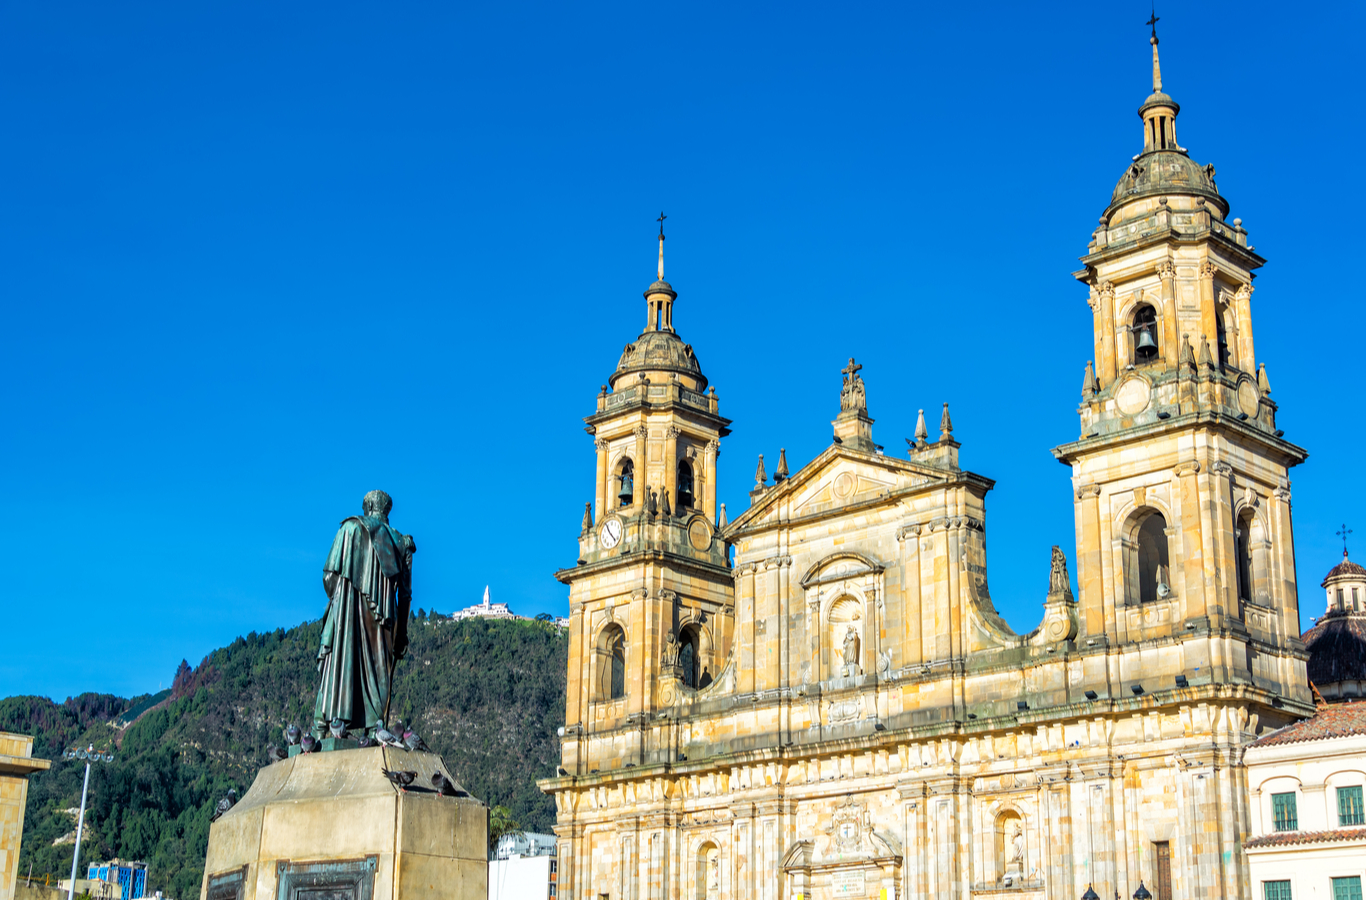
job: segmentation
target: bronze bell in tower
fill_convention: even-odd
[[[1149,359],[1156,355],[1157,351],[1157,345],[1152,336],[1149,330],[1145,328],[1139,331],[1135,346],[1137,356],[1141,359]]]
[[[633,501],[633,475],[631,471],[627,470],[620,476],[620,489],[618,495],[619,504],[622,506],[629,506]]]

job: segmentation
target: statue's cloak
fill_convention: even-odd
[[[412,541],[377,517],[367,515],[348,518],[342,522],[324,566],[323,581],[329,600],[317,658],[321,681],[315,709],[315,726],[324,734],[328,722],[339,716],[352,730],[370,732],[383,718],[390,691],[393,664],[404,655],[407,644],[406,630],[410,603]]]

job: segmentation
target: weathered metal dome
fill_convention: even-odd
[[[1112,194],[1112,202],[1106,212],[1107,216],[1118,207],[1133,200],[1154,196],[1182,195],[1203,197],[1219,209],[1221,217],[1227,215],[1230,206],[1218,192],[1214,179],[1215,170],[1212,165],[1201,166],[1181,150],[1165,149],[1142,154],[1131,163],[1119,180]]]
[[[650,372],[675,373],[687,376],[696,381],[697,385],[694,390],[704,391],[708,383],[691,345],[684,342],[672,331],[650,330],[641,334],[633,343],[626,345],[610,380],[614,390],[618,380],[632,374]]]

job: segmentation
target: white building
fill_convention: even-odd
[[[529,617],[518,615],[512,612],[506,603],[491,603],[489,586],[486,585],[482,602],[451,613],[450,620],[455,621],[470,618],[484,618],[529,620]],[[569,621],[567,617],[554,617],[552,621],[559,627],[568,627]]]
[[[489,864],[488,889],[488,900],[537,900],[557,897],[557,858],[555,854],[556,836],[523,832],[514,832],[502,836],[494,850],[493,857]]]
[[[1327,591],[1327,612],[1301,637],[1309,654],[1306,670],[1320,702],[1315,716],[1266,735],[1249,746],[1244,756],[1250,799],[1252,838],[1244,843],[1256,900],[1362,900],[1366,871],[1366,713],[1363,688],[1366,684],[1366,569],[1348,560],[1344,549],[1344,560],[1330,571],[1321,586]]]

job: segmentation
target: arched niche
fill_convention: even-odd
[[[1130,606],[1167,600],[1173,595],[1171,538],[1169,522],[1165,514],[1154,506],[1149,505],[1136,508],[1125,520],[1123,531],[1124,563],[1124,580],[1126,601]]]
[[[624,697],[626,688],[626,635],[623,627],[615,622],[608,622],[599,632],[594,644],[596,697],[601,700],[616,700]]]
[[[695,872],[693,897],[697,900],[720,900],[722,893],[721,851],[717,844],[711,841],[705,841],[698,846],[694,858]]]
[[[845,593],[832,600],[827,613],[826,631],[828,636],[825,644],[829,649],[829,655],[826,661],[826,671],[830,673],[830,677],[850,677],[862,674],[865,649],[864,606],[862,599],[849,593]]]
[[[993,828],[995,867],[998,882],[1019,882],[1027,870],[1027,841],[1024,819],[1018,811],[1008,808],[996,815]]]

